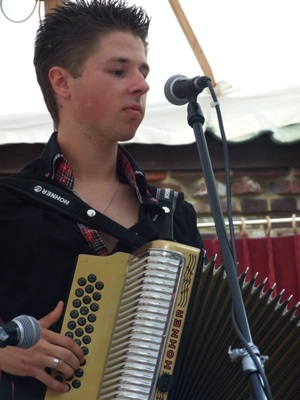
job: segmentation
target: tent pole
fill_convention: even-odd
[[[53,8],[57,7],[58,6],[62,6],[64,1],[62,0],[44,0],[45,11],[45,15],[46,14],[53,12]]]
[[[183,10],[178,0],[168,0],[186,37],[202,70],[205,76],[209,77],[211,81],[212,87],[216,86],[216,84],[212,70],[204,53],[194,33],[188,20],[185,15]]]

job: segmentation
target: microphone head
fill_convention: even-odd
[[[18,343],[16,347],[25,349],[29,348],[33,346],[40,340],[41,334],[41,327],[38,321],[34,318],[30,316],[24,315],[20,315],[12,320],[18,325],[19,329],[19,333],[20,335]]]
[[[187,77],[183,75],[178,74],[169,78],[166,82],[164,88],[164,93],[167,100],[171,103],[175,105],[183,105],[188,103],[190,101],[186,98],[187,99],[183,98],[184,99],[179,98],[174,95],[173,86],[175,82],[182,79],[186,79]]]

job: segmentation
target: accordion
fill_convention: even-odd
[[[86,364],[80,371],[76,371],[73,381],[69,383],[71,390],[62,398],[75,400],[90,399],[166,399],[167,390],[171,385],[172,375],[193,286],[200,258],[200,250],[195,248],[167,241],[155,241],[141,248],[131,254],[119,253],[107,257],[89,256],[79,256],[66,309],[62,328],[62,332],[77,340],[86,353]],[[48,390],[45,399],[55,399],[62,395]]]
[[[75,270],[63,321],[61,332],[75,339],[86,353],[86,362],[68,383],[71,391],[63,394],[47,390],[45,400],[65,399],[78,400],[134,399],[139,400],[225,400],[232,399],[249,400],[249,387],[241,372],[242,366],[231,362],[228,352],[230,346],[240,347],[231,323],[231,298],[223,265],[216,268],[214,259],[204,263],[204,251],[169,241],[158,240],[141,247],[131,254],[119,253],[106,257],[80,255]],[[299,370],[299,317],[295,307],[289,311],[288,302],[280,303],[280,296],[272,297],[272,290],[264,293],[263,286],[255,287],[255,279],[247,279],[246,271],[239,278],[242,293],[249,316],[249,324],[253,333],[254,343],[270,357],[265,366],[267,377],[276,400],[297,399],[300,393]],[[52,371],[53,375],[62,380],[58,372]]]

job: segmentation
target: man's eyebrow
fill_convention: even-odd
[[[128,64],[131,62],[130,59],[123,57],[113,57],[109,59],[108,59],[105,64],[119,63],[122,64]],[[146,62],[145,62],[141,64],[140,69],[146,72],[148,72],[150,71],[150,67],[148,63]]]

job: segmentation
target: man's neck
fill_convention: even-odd
[[[90,181],[100,181],[115,180],[116,178],[117,155],[118,149],[118,144],[111,142],[104,142],[89,140],[86,138],[82,139],[75,136],[71,139],[66,136],[58,134],[58,142],[64,156],[68,161],[72,168],[74,173],[75,179],[82,181],[80,182]]]

